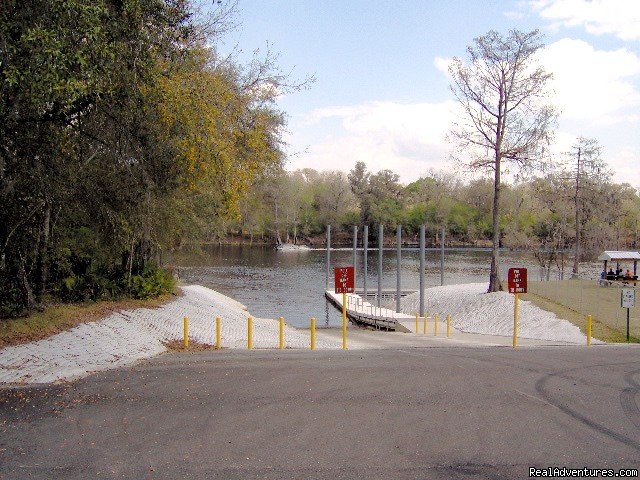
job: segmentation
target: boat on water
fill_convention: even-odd
[[[292,252],[309,251],[312,249],[311,248],[305,245],[298,245],[290,243],[280,243],[282,244],[277,244],[275,248],[276,248],[277,251],[288,252]]]

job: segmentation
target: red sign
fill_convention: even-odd
[[[355,289],[354,274],[354,267],[343,267],[335,268],[334,271],[335,293],[353,293]]]
[[[509,293],[527,293],[527,268],[510,268],[508,271],[508,287]]]

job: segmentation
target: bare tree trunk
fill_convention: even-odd
[[[41,233],[38,248],[37,271],[38,272],[36,288],[36,298],[40,301],[46,290],[48,274],[48,255],[50,230],[51,208],[48,202],[44,205],[44,214],[41,226]]]
[[[20,260],[18,272],[18,278],[22,288],[25,301],[25,305],[28,310],[30,310],[34,308],[36,304],[35,298],[26,273],[24,266],[24,260],[20,254]]]
[[[490,278],[488,292],[493,292],[500,291],[502,286],[499,273],[499,256],[500,240],[499,217],[501,178],[500,172],[501,168],[499,155],[497,152],[495,165],[494,188],[493,206],[492,219],[493,237],[491,261]]]

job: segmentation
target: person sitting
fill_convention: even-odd
[[[625,273],[625,278],[628,279],[632,279],[633,277],[632,273],[631,273],[630,269],[627,269]]]
[[[607,277],[606,275],[607,280],[615,280],[616,275],[611,267],[607,273]]]

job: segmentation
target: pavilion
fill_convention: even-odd
[[[616,262],[616,270],[618,270],[621,262],[633,262],[633,274],[637,279],[637,264],[640,259],[640,252],[634,251],[604,251],[597,259],[604,262],[604,271],[606,275],[607,270],[607,266],[609,262]]]

